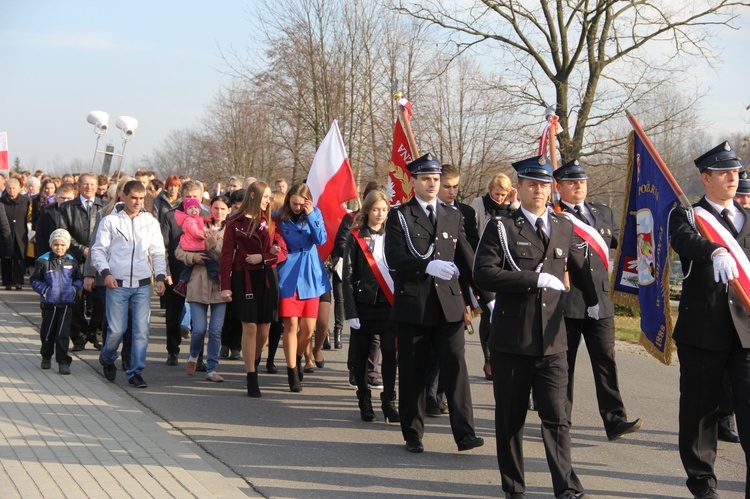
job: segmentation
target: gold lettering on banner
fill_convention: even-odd
[[[657,186],[648,182],[638,187],[639,194],[652,194],[658,202],[659,196],[659,192]]]
[[[659,349],[663,351],[664,341],[666,334],[666,327],[663,323],[659,329],[659,331],[655,339],[655,344]]]

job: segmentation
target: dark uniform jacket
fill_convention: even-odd
[[[59,207],[59,227],[67,230],[71,236],[71,243],[68,251],[80,264],[85,262],[84,252],[85,248],[90,247],[98,212],[103,208],[103,201],[95,196],[92,202],[91,213],[88,212],[82,202],[80,196],[68,201],[62,203]]]
[[[615,313],[614,306],[609,297],[609,275],[603,261],[589,248],[587,261],[592,274],[600,307],[599,314],[600,319],[614,317]],[[615,222],[611,208],[603,204],[584,202],[594,220],[591,220],[593,226],[603,239],[608,248],[617,248],[619,228]],[[581,292],[577,287],[572,286],[570,292],[564,294],[563,299],[564,316],[568,318],[581,319],[586,319],[586,306]],[[563,210],[576,216],[575,211],[562,203]],[[579,238],[575,237],[578,243],[582,242]]]
[[[562,280],[566,265],[573,283],[581,289],[587,307],[598,303],[590,271],[585,266],[585,250],[575,243],[572,223],[562,216],[549,213],[550,234],[547,252],[535,229],[518,208],[511,217],[490,219],[484,232],[475,256],[474,282],[481,289],[496,293],[490,335],[488,345],[490,349],[508,353],[534,356],[551,355],[567,351],[567,336],[564,322],[561,298],[562,292],[537,287],[539,265],[542,272],[551,274]],[[520,269],[515,271],[500,242],[498,224],[502,224],[505,230],[509,255]]]
[[[732,288],[726,284],[715,282],[711,254],[722,246],[710,242],[699,234],[688,222],[686,211],[682,208],[677,208],[672,212],[670,220],[670,232],[672,249],[680,256],[683,271],[687,276],[683,282],[682,293],[679,305],[679,314],[673,336],[677,342],[713,351],[734,352],[738,336],[743,348],[750,348],[750,318]],[[734,202],[738,210],[745,215],[745,222],[736,240],[750,258],[750,212]],[[714,215],[720,223],[730,230],[719,215],[703,197],[695,206],[700,206]]]
[[[470,275],[472,252],[463,231],[461,214],[456,210],[437,203],[437,221],[435,229],[415,197],[408,202],[391,210],[388,216],[385,238],[385,254],[388,266],[394,282],[394,303],[390,318],[395,321],[423,325],[435,325],[443,323],[443,315],[446,322],[458,322],[464,319],[464,307],[463,296],[456,275],[447,281],[435,278],[425,272],[429,262],[436,259],[455,262],[462,274]],[[413,255],[409,242],[413,250],[422,255],[426,254],[431,244],[435,243],[434,251],[427,259]],[[408,236],[399,219],[398,213],[402,213]]]
[[[455,204],[457,206],[463,217],[464,223],[463,227],[468,241],[473,251],[475,251],[479,241],[479,234],[477,224],[476,212],[470,205],[462,203],[456,201]]]

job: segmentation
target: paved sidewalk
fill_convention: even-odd
[[[40,370],[39,333],[27,321],[0,302],[0,489],[2,497],[44,498],[63,497],[238,497],[257,496],[247,483],[207,455],[163,421],[157,419],[116,385],[108,383],[88,365],[74,358],[71,376],[59,376],[54,359],[50,370]]]

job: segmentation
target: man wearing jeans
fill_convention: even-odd
[[[165,291],[166,264],[165,251],[159,223],[143,208],[146,190],[138,180],[127,182],[123,189],[124,203],[116,205],[115,209],[101,221],[91,253],[94,266],[104,279],[106,290],[106,314],[110,332],[101,352],[100,359],[105,377],[113,382],[116,375],[115,361],[120,342],[128,326],[128,312],[131,311],[133,341],[130,368],[125,372],[130,384],[137,388],[145,388],[147,384],[141,375],[145,367],[148,342],[151,299],[151,277],[156,276],[155,292],[161,296]]]

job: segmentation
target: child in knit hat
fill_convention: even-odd
[[[206,227],[206,220],[201,214],[201,205],[199,201],[191,198],[183,201],[183,211],[175,210],[175,220],[178,226],[182,227],[183,233],[180,238],[179,245],[183,250],[191,252],[201,252],[204,256],[204,260],[207,272],[210,277],[217,277],[219,273],[219,265],[217,261],[209,258],[206,248],[206,237],[205,233]],[[186,296],[187,284],[190,278],[192,269],[190,266],[185,266],[179,277],[179,281],[175,287],[174,292],[182,296]]]
[[[51,250],[39,257],[36,261],[34,270],[30,279],[32,288],[41,296],[42,323],[40,330],[42,363],[41,369],[51,369],[51,358],[54,352],[58,367],[59,373],[65,375],[70,374],[70,366],[72,359],[68,354],[72,309],[77,293],[82,287],[83,277],[79,266],[74,257],[67,253],[70,244],[71,236],[66,229],[57,229],[50,234],[49,243]]]

